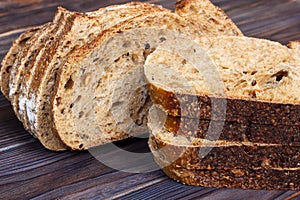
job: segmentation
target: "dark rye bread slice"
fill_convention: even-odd
[[[29,127],[33,120],[34,115],[27,114],[27,111],[31,108],[33,108],[37,105],[33,102],[28,100],[27,94],[30,89],[32,80],[40,81],[40,75],[37,73],[44,67],[42,66],[47,66],[47,63],[44,65],[40,64],[44,62],[48,62],[51,60],[51,53],[55,47],[56,44],[68,30],[68,26],[65,24],[71,23],[73,19],[72,13],[67,12],[60,7],[55,15],[59,15],[59,17],[55,16],[52,24],[43,36],[42,42],[36,45],[37,48],[36,53],[32,54],[30,60],[23,70],[23,74],[20,77],[18,85],[20,91],[16,93],[12,101],[12,103],[16,112],[19,111],[20,116],[24,126],[26,130],[31,130]]]
[[[182,41],[182,43],[188,43],[182,46],[193,45],[195,51],[181,50],[179,45],[171,51],[167,51],[163,49],[159,49],[152,53],[148,58],[145,65],[145,75],[148,82],[150,96],[155,104],[159,104],[164,110],[167,113],[174,116],[187,116],[193,118],[233,121],[250,121],[257,124],[266,124],[299,125],[300,107],[299,102],[300,98],[295,88],[299,88],[299,80],[300,74],[298,69],[300,62],[295,50],[286,47],[276,42],[247,37],[223,36],[218,37],[202,37],[197,39],[197,41]],[[178,56],[185,53],[184,57]],[[200,68],[200,74],[197,68]]]
[[[8,99],[9,93],[9,86],[10,72],[16,59],[17,59],[18,55],[23,49],[25,47],[26,43],[35,33],[41,29],[41,26],[37,26],[39,27],[34,27],[29,30],[26,32],[21,34],[13,43],[11,47],[2,61],[1,65],[0,86],[2,92],[4,96]]]
[[[189,35],[212,34],[219,34],[218,30],[207,30],[203,27],[207,22],[200,22],[196,24],[184,19],[173,13],[156,13],[158,14],[141,16],[138,20],[134,19],[105,32],[92,43],[84,47],[79,51],[74,52],[60,72],[57,81],[56,95],[53,99],[53,109],[55,128],[63,141],[74,149],[88,148],[92,146],[129,137],[129,133],[137,134],[147,130],[145,117],[147,112],[148,99],[143,76],[143,63],[148,54],[161,43],[168,39],[165,36],[164,30],[137,30],[142,27],[169,29],[184,33]],[[118,49],[109,45],[116,41],[116,37],[123,41],[117,42]],[[71,119],[66,124],[60,123],[63,118]],[[85,93],[92,94],[88,97]],[[92,76],[97,73],[99,76]],[[89,84],[87,88],[85,82]],[[103,66],[97,68],[94,66]]]
[[[175,7],[175,13],[195,23],[196,24],[202,21],[207,21],[204,26],[208,31],[217,29],[218,31],[224,35],[232,35],[243,36],[243,34],[230,18],[229,18],[223,10],[216,6],[212,4],[210,0],[180,0],[176,2]]]
[[[218,134],[218,139],[222,140],[233,141],[254,142],[263,143],[272,143],[288,145],[293,146],[300,146],[300,126],[276,125],[254,124],[250,121],[241,123],[234,121],[217,121],[213,120],[192,118],[182,117],[175,117],[170,115],[166,115],[164,126],[166,130],[177,135],[189,136],[199,138],[213,139]],[[221,127],[222,129],[218,132],[215,133],[211,131],[217,128],[214,127]]]
[[[165,174],[171,178],[177,181],[187,185],[208,187],[225,188],[251,189],[264,190],[300,190],[300,175],[299,170],[291,170],[287,169],[283,170],[265,169],[246,169],[248,168],[240,169],[215,169],[211,170],[207,169],[195,170],[191,170],[175,164],[168,165],[164,160],[154,156],[154,159],[162,169]]]
[[[227,169],[237,168],[239,169],[246,168],[257,169],[255,168],[272,169],[291,168],[300,170],[300,150],[299,146],[291,146],[273,143],[236,142],[223,140],[217,140],[213,141],[185,136],[175,135],[167,131],[155,113],[157,112],[156,107],[151,107],[149,114],[148,126],[150,131],[149,144],[152,153],[157,157],[161,157],[170,163],[174,163],[189,169]]]
[[[92,36],[100,33],[104,30],[127,19],[133,18],[142,14],[161,11],[170,12],[160,7],[150,4],[134,3],[131,3],[120,6],[112,6],[105,8],[105,13],[100,10],[86,14],[75,13],[75,18],[73,22],[67,26],[69,31],[53,44],[54,48],[47,54],[53,57],[50,59],[46,59],[47,62],[40,62],[38,70],[35,75],[40,79],[33,79],[29,88],[30,88],[27,97],[28,103],[33,102],[34,107],[27,106],[29,118],[30,115],[34,116],[30,122],[31,126],[31,130],[37,134],[50,135],[49,137],[58,137],[52,133],[51,124],[49,120],[51,121],[49,114],[50,107],[49,106],[49,99],[53,93],[53,89],[57,70],[63,64],[69,53],[73,51],[75,47],[78,48],[87,43],[93,38]],[[43,135],[39,140],[45,140]],[[51,148],[53,150],[59,150],[55,148]],[[49,144],[47,148],[50,148]]]

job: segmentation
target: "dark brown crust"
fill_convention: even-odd
[[[215,139],[231,141],[237,141],[262,143],[266,143],[281,144],[295,146],[300,146],[300,126],[272,125],[256,124],[252,124],[249,120],[249,122],[240,123],[228,121],[224,122],[204,119],[197,119],[182,117],[176,117],[168,115],[164,124],[166,130],[173,133],[177,135],[190,136],[197,138]],[[216,133],[211,131],[208,136],[207,134],[208,130],[218,130],[213,127],[223,127],[221,132]]]
[[[158,87],[149,83],[148,84],[148,90],[151,98],[154,103],[160,105],[167,114],[174,116],[184,116],[193,118],[218,120],[235,121],[239,123],[248,122],[255,124],[280,125],[293,125],[300,126],[300,105],[277,103],[271,103],[259,101],[235,99],[224,99],[205,96],[198,96],[187,94],[175,94]],[[222,119],[223,113],[223,107],[218,108],[218,105],[223,106],[222,102],[227,101],[226,102],[226,117]],[[216,104],[216,109],[213,110],[214,118],[212,118],[211,99],[213,99]],[[219,105],[218,102],[221,102]]]
[[[195,186],[213,187],[222,188],[231,188],[248,189],[271,190],[300,190],[300,175],[299,171],[287,170],[283,171],[275,170],[260,169],[256,170],[250,169],[232,169],[224,170],[226,169],[210,170],[189,170],[182,167],[172,164],[167,166],[162,169],[166,175],[175,180],[184,184]],[[156,157],[155,160],[160,166],[163,161]]]
[[[200,145],[196,145],[192,147],[177,146],[164,142],[152,135],[149,136],[149,146],[154,155],[160,155],[165,159],[178,165],[183,166],[188,169],[221,169],[244,168],[261,168],[265,169],[278,168],[299,168],[300,154],[300,147],[292,146],[255,146],[257,145],[248,146],[244,145],[240,146],[221,147],[221,146],[213,148],[209,147],[204,147]]]

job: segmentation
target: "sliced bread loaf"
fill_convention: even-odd
[[[125,6],[126,5],[118,6],[111,6],[115,9],[109,9],[112,7],[108,7],[101,18],[99,11],[94,12],[87,15],[77,13],[73,13],[74,19],[72,23],[67,25],[68,32],[53,42],[51,51],[47,53],[46,59],[39,61],[39,67],[35,72],[35,78],[31,81],[26,98],[26,110],[28,110],[27,117],[29,118],[30,130],[40,136],[40,141],[51,141],[50,139],[58,136],[53,133],[51,123],[48,122],[52,120],[50,115],[49,117],[50,107],[49,100],[53,92],[57,70],[63,65],[68,56],[75,48],[79,48],[83,45],[91,41],[95,36],[111,26],[146,13],[157,12],[164,10],[159,6],[155,6],[150,4],[140,4],[142,3],[135,4],[131,3]],[[59,150],[56,146],[52,146],[51,150]]]
[[[157,46],[167,40],[165,30],[170,30],[192,37],[204,34],[218,35],[220,34],[235,35],[240,32],[236,26],[230,27],[225,31],[212,27],[208,31],[206,23],[211,23],[206,17],[204,21],[191,21],[185,16],[181,17],[174,13],[159,6],[143,3],[130,3],[125,5],[113,6],[85,14],[69,12],[61,8],[52,23],[49,24],[50,29],[46,28],[38,33],[24,52],[29,52],[20,58],[11,74],[10,91],[14,104],[14,108],[27,129],[39,138],[46,147],[53,150],[60,150],[65,149],[64,142],[73,149],[87,148],[95,145],[122,139],[128,136],[131,131],[135,134],[146,131],[146,115],[148,107],[151,103],[148,97],[143,74],[143,65],[146,58]],[[211,4],[213,18],[220,14],[217,8]],[[123,44],[118,50],[111,46],[117,41]],[[53,41],[47,33],[54,33]],[[128,41],[127,37],[134,39],[135,43]],[[129,95],[130,99],[124,99],[124,95]],[[142,28],[151,28],[150,32],[145,34],[148,30]],[[87,92],[94,94],[88,98]],[[89,135],[85,134],[86,130],[90,130]],[[228,24],[228,20],[220,23]],[[73,80],[73,75],[79,78]],[[61,123],[67,119],[68,123]],[[234,33],[231,29],[237,29]],[[30,65],[29,69],[24,65]],[[118,108],[125,112],[119,112]],[[119,102],[123,99],[125,103]],[[57,23],[60,19],[62,23]],[[17,66],[21,66],[18,70]],[[97,117],[93,116],[97,113]]]
[[[42,39],[45,34],[47,34],[47,30],[51,29],[53,27],[51,23],[49,23],[45,25],[38,31],[29,39],[24,47],[20,51],[17,58],[16,58],[10,73],[9,86],[9,99],[11,102],[16,115],[19,120],[22,121],[22,118],[18,109],[13,102],[15,97],[16,99],[19,94],[20,92],[20,86],[19,88],[18,83],[20,79],[23,74],[24,69],[27,67],[30,62],[34,58],[40,47],[38,41]]]
[[[287,168],[296,170],[300,170],[300,150],[299,146],[291,146],[273,143],[251,142],[236,142],[224,140],[216,140],[212,141],[207,139],[203,139],[190,136],[175,135],[164,128],[164,124],[161,118],[161,110],[159,110],[155,107],[151,107],[149,114],[148,128],[150,129],[149,146],[152,152],[155,157],[160,157],[170,163],[174,163],[187,169],[239,169],[247,168],[252,169],[283,169]],[[214,129],[210,131],[214,133]]]
[[[59,20],[55,21],[56,16],[53,21],[51,26],[45,32],[40,39],[36,45],[36,49],[32,55],[30,60],[28,60],[21,75],[18,81],[17,86],[17,90],[15,95],[11,102],[15,110],[15,112],[19,112],[22,121],[26,130],[30,130],[30,125],[33,120],[31,115],[29,115],[30,118],[26,117],[28,116],[27,111],[31,108],[37,106],[31,101],[27,106],[28,97],[27,99],[27,94],[30,89],[30,85],[33,79],[36,81],[40,82],[41,78],[38,73],[43,67],[42,63],[51,60],[51,53],[57,44],[57,41],[60,41],[62,37],[68,30],[68,23],[71,23],[74,17],[71,12],[67,12],[60,8],[58,10],[56,15],[60,16]],[[20,68],[19,71],[22,71]]]
[[[165,50],[168,46],[158,49],[149,56],[145,65],[145,75],[149,85],[149,92],[152,99],[155,104],[159,104],[168,114],[175,116],[188,116],[194,118],[234,121],[232,120],[249,120],[253,123],[262,124],[266,124],[299,125],[300,108],[298,91],[294,89],[299,87],[299,83],[300,73],[298,69],[300,63],[296,51],[288,48],[276,42],[253,38],[246,37],[226,36],[218,37],[203,37],[198,39],[197,42],[191,41],[175,41],[171,50]],[[181,46],[187,46],[193,48],[182,48]]]
[[[31,67],[35,62],[40,50],[44,47],[44,44],[54,31],[55,32],[57,27],[59,27],[59,23],[64,20],[63,12],[57,12],[52,22],[45,25],[28,41],[26,46],[19,51],[21,52],[15,62],[11,71],[9,83],[10,90],[9,95],[10,100],[12,104],[14,110],[19,120],[23,122],[24,120],[23,116],[24,110],[19,110],[19,104],[18,100],[19,94],[23,92],[21,87],[24,79],[24,75],[27,70],[31,68]],[[32,76],[29,72],[27,76]],[[25,122],[25,128],[28,129]],[[22,103],[25,101],[21,102]]]

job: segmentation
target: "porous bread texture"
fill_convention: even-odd
[[[139,105],[138,109],[142,107],[146,102],[146,95],[142,76],[143,70],[144,53],[145,49],[155,48],[160,43],[159,31],[154,32],[151,36],[150,30],[142,31],[138,34],[119,37],[121,44],[116,44],[120,49],[116,49],[112,45],[108,48],[110,38],[113,39],[112,35],[116,35],[120,32],[133,27],[159,27],[163,29],[169,26],[175,29],[183,29],[189,25],[185,20],[180,21],[179,17],[171,13],[164,12],[146,15],[138,19],[134,19],[129,23],[128,21],[106,33],[100,38],[101,40],[93,51],[91,49],[87,52],[87,48],[82,48],[80,55],[85,55],[80,63],[77,58],[76,62],[68,62],[60,76],[58,92],[56,94],[53,111],[56,129],[61,131],[60,136],[64,142],[75,148],[87,148],[94,145],[109,142],[130,136],[126,133],[134,133],[132,126],[137,129],[139,133],[144,131],[145,126],[140,130],[141,126],[126,120],[132,120],[128,115],[129,109],[135,109],[130,107],[129,101],[134,102],[134,98],[139,97],[132,93],[138,93],[142,95],[140,98],[142,105]],[[114,106],[120,108],[128,106],[126,110],[121,110],[119,108],[115,114],[126,116],[126,118],[114,119],[112,110]],[[59,123],[61,118],[71,115],[76,116],[76,120],[70,121],[66,124]],[[65,87],[66,84],[74,81],[73,88]],[[85,90],[91,94],[88,98],[83,91]],[[81,134],[84,129],[90,135]],[[116,86],[122,86],[120,92]],[[122,127],[123,122],[129,123]],[[130,113],[138,113],[138,110],[136,110]],[[91,74],[99,74],[95,77]],[[68,99],[73,99],[72,103]],[[120,120],[117,124],[115,120]],[[178,22],[184,23],[184,26]],[[111,102],[117,99],[119,99],[115,102]],[[92,102],[88,104],[83,102]],[[120,130],[120,127],[126,130]],[[130,36],[130,40],[126,37]],[[76,138],[75,132],[78,134]],[[108,44],[105,44],[106,40]],[[97,68],[96,66],[102,66]],[[78,126],[75,125],[82,124]]]
[[[38,31],[41,29],[41,26],[37,26],[39,27],[34,27],[24,33],[21,34],[13,43],[11,47],[2,61],[1,65],[0,86],[3,95],[8,99],[9,99],[9,86],[10,72],[12,68],[14,63],[21,51],[25,46],[27,41]]]
[[[29,112],[27,113],[31,127],[31,131],[38,134],[49,133],[49,139],[45,136],[39,140],[44,140],[53,145],[46,147],[55,150],[63,150],[62,147],[57,147],[56,143],[49,140],[58,136],[52,126],[52,117],[49,113],[51,109],[49,102],[54,91],[54,85],[58,69],[63,65],[67,57],[75,48],[79,48],[88,43],[98,34],[109,27],[140,15],[144,13],[150,13],[164,10],[159,6],[155,6],[151,4],[143,4],[139,3],[135,4],[131,3],[120,6],[113,6],[105,8],[101,18],[99,10],[86,15],[79,13],[72,13],[74,16],[74,21],[66,25],[68,30],[68,32],[61,37],[53,46],[51,50],[51,54],[47,53],[51,58],[39,63],[39,69],[34,75],[39,79],[33,79],[29,88],[30,89],[27,95],[27,104],[26,108]],[[123,10],[125,5],[127,9]],[[29,106],[31,105],[36,105],[33,107]],[[65,10],[64,12],[70,12]]]
[[[190,170],[176,164],[167,165],[168,163],[162,159],[158,157],[154,157],[154,159],[160,166],[164,166],[162,169],[166,175],[175,180],[182,183],[187,185],[208,187],[225,188],[251,189],[264,190],[300,190],[300,177],[299,171],[292,170],[256,169],[212,169]]]
[[[173,13],[168,12],[142,16],[138,19],[128,20],[122,26],[109,30],[91,44],[93,45],[87,45],[79,51],[74,51],[74,54],[70,56],[64,67],[62,72],[59,72],[58,86],[56,95],[53,99],[53,111],[55,127],[63,141],[74,149],[88,148],[95,145],[113,141],[129,137],[129,133],[135,135],[147,131],[145,116],[147,112],[148,102],[143,73],[143,64],[146,56],[155,48],[167,38],[159,36],[159,32],[149,33],[141,33],[129,37],[134,43],[126,40],[127,36],[123,36],[124,42],[115,45],[124,50],[115,50],[115,47],[108,48],[103,42],[113,40],[112,35],[124,32],[128,30],[144,27],[155,27],[163,29],[167,29],[193,36],[205,34],[221,34],[214,30],[206,30],[204,22],[196,24],[184,19]],[[73,121],[69,120],[65,125],[61,123],[62,118],[74,119]],[[98,74],[100,77],[95,77],[90,74]],[[90,95],[89,98],[85,94],[89,91]],[[76,81],[81,79],[83,83]],[[89,131],[89,135],[84,133]]]
[[[216,6],[212,4],[210,0],[178,0],[175,5],[175,13],[197,24],[197,23],[202,22],[206,22],[204,28],[209,31],[215,31],[219,35],[223,34],[224,35],[230,35],[243,36],[243,33],[239,29],[223,10]]]
[[[189,169],[240,169],[244,168],[255,169],[287,169],[300,170],[300,150],[299,146],[294,146],[272,143],[231,141],[215,139],[211,140],[190,136],[176,135],[166,130],[163,121],[159,119],[162,112],[155,107],[152,107],[149,112],[149,116],[148,125],[150,132],[149,142],[148,143],[151,151],[155,157],[161,157],[170,163],[174,163]]]
[[[298,88],[300,73],[297,69],[300,64],[297,55],[294,50],[288,48],[276,42],[260,39],[246,37],[230,36],[219,36],[215,37],[200,37],[195,41],[199,48],[186,57],[182,57],[182,52],[175,49],[171,51],[167,51],[164,49],[158,49],[151,54],[147,59],[145,66],[145,74],[149,87],[149,92],[153,102],[160,105],[169,114],[175,116],[187,116],[196,118],[213,119],[218,119],[218,114],[224,114],[227,116],[221,116],[222,120],[227,120],[231,121],[235,118],[243,120],[248,117],[253,123],[270,124],[275,124],[298,125],[300,120],[298,118],[300,110],[298,104],[300,99],[297,91],[293,88]],[[212,100],[221,105],[214,110],[212,108]],[[187,40],[187,45],[192,42]]]

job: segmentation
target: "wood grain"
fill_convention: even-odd
[[[31,136],[23,129],[22,125],[16,118],[8,101],[0,93],[0,199],[183,199],[295,199],[300,199],[300,194],[296,191],[263,191],[207,188],[186,186],[175,182],[166,177],[160,170],[143,174],[133,174],[115,170],[103,165],[87,152],[52,152],[45,149]],[[252,36],[274,40],[285,44],[289,41],[300,39],[300,2],[290,0],[244,0],[240,1],[226,0],[215,0],[214,3],[222,7],[247,36]],[[40,0],[7,0],[0,2],[0,61],[4,57],[12,42],[23,32],[33,26],[42,24],[51,20],[54,15],[57,6],[62,6],[74,11],[92,11],[104,6],[129,2],[125,0],[111,0],[105,1],[87,0],[83,1],[75,0],[54,1]],[[149,152],[145,139],[129,139],[116,144],[121,148],[136,152]],[[174,0],[153,0],[149,2],[163,5],[168,8],[173,8]]]

